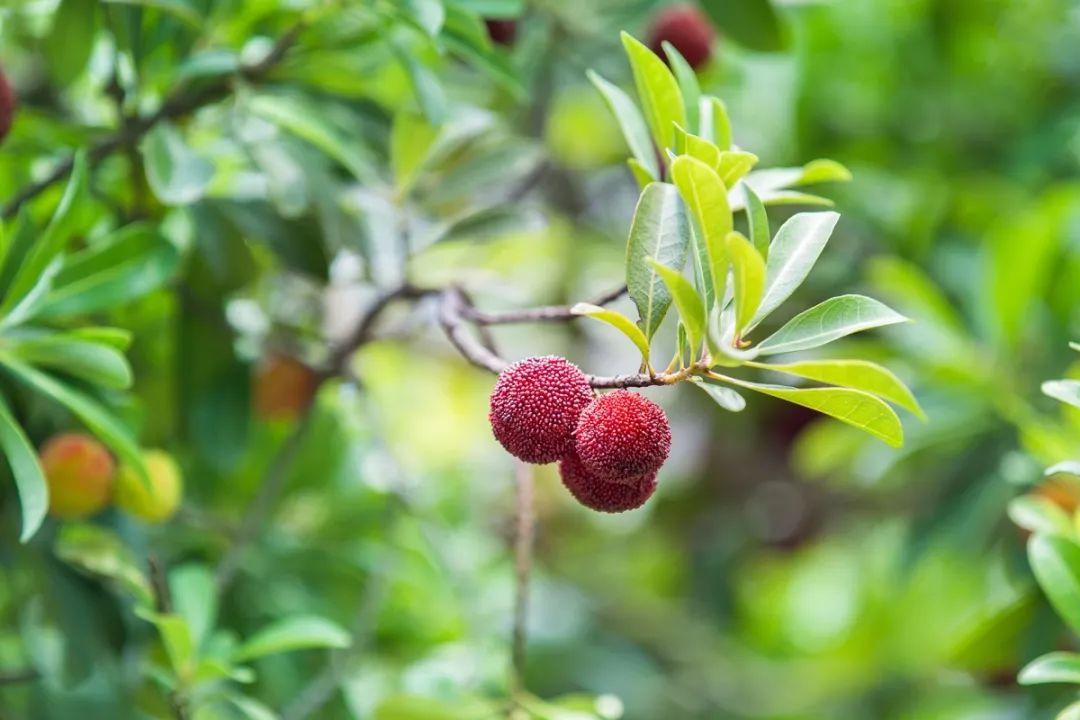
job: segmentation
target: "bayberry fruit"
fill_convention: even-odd
[[[626,390],[618,390],[596,398],[582,413],[574,433],[574,448],[583,465],[591,475],[608,482],[626,482],[633,478],[657,472],[667,458],[671,443],[671,430],[664,411],[656,404],[639,394]]]
[[[486,19],[485,23],[489,36],[493,42],[501,45],[510,46],[514,44],[517,34],[517,21],[510,19]]]
[[[598,479],[586,469],[577,455],[571,452],[560,461],[559,468],[563,483],[570,492],[580,503],[589,508],[600,512],[615,513],[633,510],[643,505],[656,490],[656,472],[641,476],[624,478],[619,482],[609,482]]]
[[[49,513],[64,519],[79,519],[95,514],[104,508],[111,500],[116,470],[114,460],[104,445],[91,436],[77,433],[69,433],[56,436],[45,443],[40,452],[40,462],[49,489]]]
[[[584,373],[562,357],[547,356],[528,358],[518,362],[505,369],[500,375],[491,396],[489,417],[495,437],[510,454],[526,462],[542,464],[558,461],[569,450],[580,413],[593,399],[593,392]]]
[[[0,68],[0,143],[5,139],[12,125],[17,105],[17,99],[13,89],[5,73]]]
[[[697,70],[707,62],[711,56],[715,37],[713,27],[705,16],[696,8],[690,5],[680,4],[665,9],[659,13],[651,25],[648,35],[648,45],[655,53],[666,61],[667,57],[662,48],[662,44],[665,40],[675,47],[691,67]]]

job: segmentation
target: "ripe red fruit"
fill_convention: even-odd
[[[573,440],[573,433],[582,410],[593,400],[593,393],[584,372],[560,356],[529,357],[512,365],[500,374],[491,396],[489,417],[495,437],[509,453],[524,461],[537,464],[557,461],[569,450]]]
[[[598,479],[610,482],[630,482],[629,479],[657,472],[667,458],[671,443],[670,426],[663,410],[642,395],[625,390],[618,390],[595,399],[582,413],[574,433],[574,448],[586,470]]]
[[[609,482],[598,479],[588,472],[577,455],[571,451],[560,461],[559,468],[563,483],[573,496],[586,507],[601,512],[616,513],[636,509],[645,503],[656,489],[656,473],[624,479],[619,482]]]
[[[17,99],[13,89],[10,84],[6,75],[0,68],[0,143],[5,139],[11,127],[17,105]]]
[[[666,8],[657,15],[648,32],[648,45],[660,58],[667,59],[661,45],[665,41],[671,43],[683,56],[691,67],[696,70],[706,63],[711,56],[715,37],[714,30],[708,20],[695,6],[681,4]]]
[[[311,405],[318,387],[319,381],[317,373],[305,364],[293,358],[277,354],[270,354],[259,363],[256,371],[254,385],[254,407],[257,415],[264,420],[295,420]]]
[[[63,519],[79,519],[95,514],[104,508],[111,499],[116,471],[115,463],[105,446],[93,437],[79,433],[68,433],[54,436],[41,448],[39,459],[49,489],[49,513]]]
[[[485,24],[490,38],[494,42],[501,45],[508,46],[513,45],[516,39],[517,31],[517,21],[510,19],[485,19]]]

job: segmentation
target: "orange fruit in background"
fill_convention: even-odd
[[[52,437],[40,450],[40,461],[49,490],[49,512],[55,516],[64,519],[75,519],[87,517],[101,511],[110,502],[116,473],[114,460],[104,445],[91,436],[79,433],[67,433]]]
[[[318,377],[314,370],[298,360],[284,355],[272,354],[264,358],[256,369],[254,385],[254,406],[256,414],[261,418],[267,420],[294,420],[309,407],[313,400],[318,384]]]
[[[115,504],[128,513],[149,523],[160,523],[169,519],[176,511],[181,503],[183,492],[183,483],[181,470],[172,456],[167,452],[160,450],[146,450],[143,455],[143,461],[147,471],[148,479],[142,478],[134,467],[127,465],[120,467],[117,477]]]

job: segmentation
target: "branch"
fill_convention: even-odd
[[[487,314],[473,308],[459,288],[451,287],[442,292],[439,305],[439,322],[450,341],[463,357],[476,366],[497,374],[508,367],[510,363],[484,346],[470,331],[468,326],[474,317],[497,319],[498,323],[485,323],[476,320],[478,325],[493,324],[504,324],[539,321],[567,321],[578,317],[570,312],[569,307],[562,306],[541,308],[497,314]],[[643,373],[608,376],[586,375],[591,387],[609,389],[669,385],[684,379],[697,367],[670,373],[651,374]],[[609,302],[623,294],[621,289],[607,294],[598,300]]]
[[[6,670],[0,671],[0,687],[9,685],[13,685],[27,683],[37,680],[40,676],[37,670],[33,668],[22,668],[24,669]]]
[[[535,533],[535,518],[533,506],[534,481],[532,466],[519,461],[516,465],[515,535],[514,542],[515,570],[515,584],[510,689],[512,698],[526,692],[525,675],[529,597],[529,583],[532,565]]]
[[[471,322],[478,325],[489,325],[512,324],[535,322],[544,322],[567,321],[579,317],[571,312],[571,306],[549,306],[523,310],[498,312],[484,312],[470,306],[464,311],[464,316]],[[587,302],[599,306],[604,306],[618,299],[628,291],[625,285],[607,292]]]
[[[306,25],[302,20],[294,25],[278,39],[268,53],[258,62],[241,68],[233,75],[214,83],[195,90],[185,87],[181,87],[165,99],[160,108],[149,115],[133,118],[123,124],[121,129],[90,147],[87,157],[92,167],[114,152],[126,146],[132,146],[160,122],[187,115],[228,95],[235,80],[242,79],[253,82],[260,80],[281,61],[294,44]],[[3,219],[11,219],[23,205],[69,175],[74,167],[74,155],[62,162],[43,178],[27,186],[13,197],[4,207],[2,213]]]

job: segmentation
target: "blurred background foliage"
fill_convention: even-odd
[[[0,63],[21,98],[15,125],[0,151],[0,198],[10,200],[80,149],[120,136],[118,151],[96,156],[72,249],[90,248],[129,223],[150,223],[161,236],[115,262],[125,294],[86,307],[81,323],[131,330],[134,391],[100,395],[142,445],[168,448],[183,465],[187,491],[178,516],[152,527],[110,509],[86,526],[50,521],[24,546],[14,484],[0,483],[0,718],[169,718],[165,652],[115,568],[161,565],[178,598],[201,597],[181,613],[188,624],[221,629],[234,642],[281,618],[318,615],[348,632],[350,646],[263,656],[195,717],[481,720],[501,713],[509,654],[513,465],[491,437],[485,410],[493,378],[466,364],[439,335],[427,303],[391,307],[340,379],[275,382],[298,393],[319,385],[311,411],[267,413],[259,383],[269,358],[289,356],[320,370],[383,290],[461,282],[485,310],[574,302],[615,286],[622,274],[625,236],[637,194],[617,126],[584,74],[591,67],[626,89],[631,83],[617,31],[643,36],[664,4],[647,0],[125,0],[15,0],[0,5]],[[1072,695],[1058,686],[1022,690],[1014,680],[1021,665],[1043,652],[1076,643],[1035,588],[1024,555],[1024,536],[1004,516],[1009,499],[1040,486],[1043,468],[1079,454],[1080,414],[1038,395],[1043,379],[1080,376],[1067,342],[1080,336],[1080,8],[1071,0],[702,0],[718,39],[699,81],[728,104],[737,143],[772,167],[831,157],[852,169],[854,181],[828,193],[843,216],[829,249],[799,296],[808,305],[842,288],[865,288],[917,322],[845,345],[887,363],[915,388],[930,422],[905,421],[908,443],[899,452],[829,419],[759,397],[733,415],[684,388],[645,391],[670,412],[675,442],[655,499],[625,517],[596,516],[570,501],[550,467],[538,472],[539,529],[526,679],[536,718],[958,720],[1052,718]],[[592,373],[633,371],[634,351],[603,327],[580,323],[498,329],[504,355],[564,354]],[[78,422],[30,398],[16,408],[35,446]],[[29,204],[21,222],[45,226],[65,187],[54,183]],[[512,43],[491,43],[483,18],[517,19]],[[1076,506],[1080,493],[1063,483],[1053,497]],[[138,122],[165,109],[148,133]],[[296,33],[280,58],[275,42]],[[773,227],[791,211],[771,210]]]

